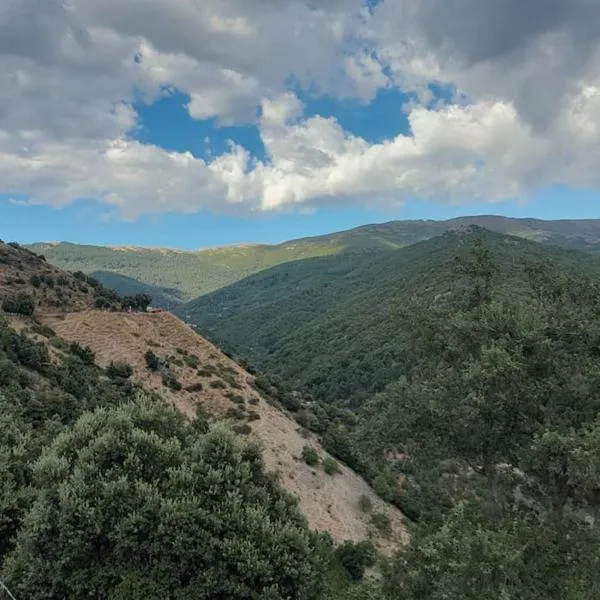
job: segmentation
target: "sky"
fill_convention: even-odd
[[[244,242],[273,242],[395,219],[441,219],[474,213],[549,218],[600,218],[600,4],[595,0],[382,0],[58,0],[5,0],[0,3],[0,238],[21,241],[60,240],[96,244],[121,244],[194,248]]]

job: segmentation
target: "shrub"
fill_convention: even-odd
[[[182,385],[172,372],[167,374],[163,375],[162,380],[163,385],[169,388],[174,391],[179,391],[182,389]]]
[[[362,494],[359,498],[359,502],[358,502],[360,510],[365,513],[369,513],[372,509],[372,502],[369,496]]]
[[[372,483],[372,486],[376,494],[386,501],[390,502],[395,498],[397,485],[392,475],[381,473],[376,476]]]
[[[232,428],[235,433],[242,435],[247,435],[251,433],[252,429],[250,425],[246,423],[242,423],[244,424],[235,424]]]
[[[187,366],[196,369],[199,365],[199,357],[194,354],[189,355],[185,356],[184,361]]]
[[[310,446],[305,445],[302,450],[302,458],[307,465],[312,466],[316,466],[319,462],[319,457],[315,449]]]
[[[243,397],[243,396],[240,395],[232,392],[228,392],[226,395],[231,401],[241,406],[245,405],[245,401]]]
[[[203,390],[203,384],[200,382],[196,382],[189,385],[185,388],[186,391],[192,393],[199,392]]]
[[[356,544],[350,541],[346,541],[336,549],[335,555],[350,578],[356,581],[360,581],[363,577],[365,569],[375,564],[376,552],[372,542],[368,541],[363,541]]]
[[[219,380],[214,380],[209,383],[211,388],[216,389],[225,389],[228,387],[227,386],[223,381]]]
[[[212,371],[207,368],[200,368],[199,370],[198,368],[197,374],[202,377],[212,377],[213,373]]]
[[[32,286],[36,289],[40,287],[41,283],[41,279],[39,275],[35,274],[30,277],[30,282]]]
[[[383,534],[387,536],[391,533],[391,525],[389,517],[383,513],[374,513],[371,518],[371,522],[378,531]]]
[[[147,368],[151,371],[156,371],[159,367],[159,360],[156,354],[152,350],[148,349],[144,356]]]
[[[240,420],[244,420],[245,416],[244,412],[238,408],[230,408],[224,414],[225,418]]]
[[[2,307],[5,312],[18,314],[26,316],[30,316],[33,314],[35,307],[35,303],[33,297],[25,293],[21,293],[17,295],[4,298],[2,303]]]
[[[260,414],[254,411],[248,411],[248,421],[250,422],[258,420],[260,420]]]
[[[114,379],[128,379],[133,374],[133,370],[132,366],[124,362],[111,362],[106,369],[106,373],[109,378]]]
[[[48,326],[36,323],[32,327],[32,332],[43,336],[50,339],[57,334]]]
[[[323,462],[323,466],[325,473],[329,475],[333,475],[341,473],[341,470],[337,462],[331,457],[327,456]]]
[[[251,396],[248,401],[250,405],[254,405],[255,406],[259,404],[259,400],[257,397]]]
[[[94,364],[95,360],[95,355],[89,346],[82,346],[76,342],[72,342],[69,346],[70,352],[75,355],[85,364],[90,365]]]

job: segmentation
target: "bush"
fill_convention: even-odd
[[[184,357],[184,361],[187,366],[196,369],[199,365],[199,358],[195,354],[191,354]]]
[[[391,523],[389,518],[386,514],[382,513],[374,513],[371,518],[371,522],[373,525],[381,534],[388,535],[391,533]]]
[[[248,411],[248,421],[250,422],[258,420],[260,420],[260,414],[254,411]]]
[[[211,388],[216,389],[225,389],[228,387],[227,386],[223,381],[219,380],[214,380],[209,383]]]
[[[159,367],[159,360],[157,356],[153,351],[148,349],[144,356],[147,368],[151,371],[157,371]]]
[[[32,327],[31,330],[33,333],[41,335],[49,339],[57,335],[54,330],[47,326],[39,323],[35,323]]]
[[[375,564],[376,552],[373,544],[369,541],[360,542],[356,544],[350,541],[346,541],[336,549],[335,555],[350,578],[356,581],[360,581],[363,578],[365,569]]]
[[[323,466],[325,473],[329,475],[333,475],[341,473],[341,470],[337,462],[331,457],[327,456],[323,462]]]
[[[203,384],[200,382],[196,382],[187,386],[185,389],[187,392],[194,393],[199,392],[203,390]]]
[[[369,513],[372,509],[372,502],[369,496],[362,494],[359,498],[359,506],[360,510],[364,513]]]
[[[174,391],[179,391],[182,389],[182,385],[172,372],[167,374],[163,375],[162,380],[163,385]]]
[[[224,416],[228,419],[243,420],[245,419],[245,415],[243,411],[238,408],[230,408],[225,412]]]
[[[232,428],[235,433],[242,435],[247,435],[251,433],[252,429],[250,425],[246,423],[242,423],[244,424],[235,424]]]
[[[310,446],[305,445],[302,450],[302,458],[305,463],[310,466],[316,466],[319,462],[319,457],[315,449]]]
[[[243,396],[240,395],[232,392],[228,392],[226,395],[228,399],[237,404],[241,406],[245,405],[245,401],[243,397]]]
[[[3,298],[2,307],[5,312],[18,314],[26,316],[30,316],[33,314],[35,307],[35,303],[33,297],[25,293],[17,294],[19,295]]]
[[[106,369],[106,373],[109,378],[114,379],[127,379],[132,376],[133,372],[132,366],[124,362],[111,362]]]
[[[91,365],[95,364],[95,355],[89,346],[82,346],[76,342],[72,342],[69,346],[70,352],[79,358],[84,364]]]

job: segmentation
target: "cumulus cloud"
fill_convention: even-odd
[[[321,202],[395,203],[412,196],[448,201],[493,200],[523,195],[539,186],[555,182],[569,185],[600,186],[600,8],[595,0],[499,0],[490,4],[473,0],[398,0],[379,3],[373,11],[365,11],[362,0],[287,0],[118,0],[6,0],[0,4],[0,179],[4,193],[29,196],[32,202],[63,206],[79,198],[97,198],[126,218],[167,211],[192,212],[202,209],[238,213],[294,207],[306,211]],[[267,155],[262,161],[235,144],[223,156],[200,158],[136,141],[136,99],[151,102],[172,87],[189,94],[188,112],[192,119],[215,119],[223,125],[251,123],[257,127]],[[290,81],[309,91],[369,104],[379,89],[395,86],[414,95],[405,106],[411,131],[374,144],[345,131],[334,118],[305,117],[304,106],[288,86]],[[441,103],[430,90],[432,82],[450,91]]]

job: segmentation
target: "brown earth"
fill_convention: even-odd
[[[134,314],[88,311],[67,314],[48,314],[38,317],[41,322],[53,328],[57,335],[67,340],[90,346],[95,353],[98,364],[105,367],[112,361],[126,362],[133,367],[135,381],[147,388],[156,390],[190,418],[195,416],[197,406],[202,406],[212,420],[225,420],[234,425],[248,424],[252,429],[250,435],[262,447],[267,468],[279,473],[283,485],[298,499],[301,509],[314,529],[328,532],[338,541],[349,540],[358,541],[370,538],[384,551],[390,551],[407,540],[401,512],[378,498],[364,480],[340,463],[341,474],[327,475],[322,466],[310,467],[300,459],[303,446],[310,444],[322,458],[328,456],[314,436],[302,437],[298,424],[281,409],[268,403],[253,387],[253,377],[189,327],[170,313]],[[144,354],[150,349],[168,366],[168,370],[184,386],[180,392],[164,387],[161,374],[147,370]],[[373,513],[385,513],[391,522],[391,534],[386,537],[379,534],[370,523],[371,515],[360,511],[360,498],[364,495],[371,500]],[[200,391],[186,391],[191,385],[202,383]]]

